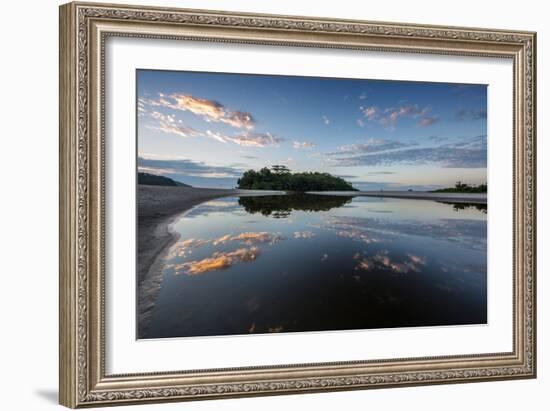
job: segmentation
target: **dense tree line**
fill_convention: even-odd
[[[237,186],[241,189],[268,190],[278,190],[302,192],[311,191],[358,191],[349,183],[339,177],[333,176],[327,173],[309,172],[291,173],[287,166],[275,165],[270,168],[265,167],[257,171],[253,170],[249,170],[244,173],[242,177],[238,179]]]
[[[432,192],[446,193],[444,192],[453,193],[487,193],[487,183],[476,185],[465,184],[459,181],[455,185],[455,187],[435,190]]]

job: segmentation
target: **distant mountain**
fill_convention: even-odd
[[[138,174],[138,185],[149,185],[168,186],[172,186],[191,187],[191,186],[174,180],[170,178],[163,176],[146,173],[140,172]]]

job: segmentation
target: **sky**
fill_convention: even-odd
[[[137,114],[138,170],[166,176],[197,187],[234,187],[244,171],[283,163],[293,171],[318,171],[340,176],[360,190],[428,190],[452,186],[458,181],[471,184],[485,183],[487,178],[487,85],[308,77],[210,73],[177,71],[137,70]]]

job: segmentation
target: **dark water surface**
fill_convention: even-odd
[[[174,228],[181,236],[167,257],[160,289],[145,338],[227,335],[258,333],[318,331],[420,326],[483,324],[487,319],[487,298],[486,253],[487,239],[486,210],[484,206],[449,204],[423,200],[309,195],[286,195],[282,196],[225,198],[205,203],[189,211],[175,223]]]

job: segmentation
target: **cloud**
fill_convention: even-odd
[[[438,122],[439,121],[439,117],[435,116],[432,117],[426,116],[419,121],[418,126],[422,127],[426,127],[434,124]]]
[[[165,175],[178,174],[190,176],[211,177],[237,177],[242,174],[242,170],[237,168],[220,166],[209,165],[205,163],[186,159],[154,159],[138,156],[138,170],[154,174]]]
[[[223,244],[232,241],[239,241],[247,245],[251,245],[259,243],[268,243],[270,246],[284,239],[282,235],[277,233],[261,232],[245,232],[240,234],[232,236],[228,234],[218,238],[212,241],[212,244],[215,245]]]
[[[166,133],[173,134],[183,137],[195,137],[203,135],[201,132],[196,130],[191,127],[184,125],[181,120],[176,119],[174,115],[166,115],[161,113],[157,111],[153,111],[148,114],[152,119],[156,120],[156,125],[148,125],[149,128],[159,130]]]
[[[482,135],[460,140],[456,142],[427,147],[413,147],[401,145],[392,150],[383,147],[391,147],[391,144],[387,146],[381,143],[372,147],[357,145],[352,145],[336,153],[327,154],[330,160],[334,162],[336,166],[389,166],[397,164],[410,165],[436,164],[442,167],[451,168],[483,168],[487,166],[487,151],[486,136]]]
[[[199,260],[192,261],[174,265],[175,273],[177,275],[181,274],[182,272],[188,275],[199,275],[211,271],[226,269],[239,262],[248,262],[253,261],[259,256],[259,249],[256,247],[252,247],[248,248],[242,248],[229,252],[216,252],[210,257]]]
[[[366,92],[362,92],[359,96],[358,98],[361,100],[363,100],[367,99],[368,96]]]
[[[399,119],[404,117],[415,118],[420,118],[418,126],[427,126],[433,124],[439,120],[436,116],[431,117],[426,115],[431,111],[431,107],[421,107],[415,103],[411,105],[405,105],[398,107],[389,107],[384,109],[374,106],[367,106],[369,107],[360,106],[359,108],[365,118],[369,121],[377,121],[383,126],[389,129],[394,129]]]
[[[379,110],[377,107],[373,106],[367,107],[362,107],[361,105],[360,110],[366,118],[370,121],[377,119],[379,115]]]
[[[259,157],[251,155],[241,155],[242,158],[251,159],[258,159]]]
[[[363,120],[361,119],[357,119],[356,122],[359,127],[364,127],[365,124]]]
[[[408,144],[394,140],[378,139],[371,138],[363,143],[356,143],[342,146],[338,147],[338,152],[328,153],[329,156],[337,156],[345,154],[373,153],[406,147],[410,145]]]
[[[358,252],[354,257],[358,262],[355,268],[355,270],[369,271],[375,268],[381,268],[388,269],[395,273],[407,273],[411,271],[417,272],[421,272],[421,266],[425,266],[425,257],[415,256],[417,255],[407,254],[407,257],[399,261],[390,258],[388,250],[381,250],[375,254],[367,257],[362,257]]]
[[[276,136],[268,132],[266,133],[248,132],[232,135],[228,135],[220,132],[216,132],[209,130],[207,130],[205,135],[223,143],[230,142],[241,146],[252,147],[280,146],[278,145],[286,139]]]
[[[310,231],[297,231],[293,233],[295,239],[310,239],[314,237],[315,235],[316,234]]]
[[[482,108],[477,110],[471,109],[462,109],[458,110],[455,114],[455,119],[459,121],[470,121],[475,120],[486,119],[487,117],[487,110],[484,108]]]
[[[247,112],[230,110],[222,104],[216,101],[197,97],[187,94],[175,93],[168,96],[160,92],[157,100],[141,98],[138,103],[143,107],[146,105],[156,107],[162,107],[184,111],[188,111],[203,118],[206,122],[219,122],[224,123],[236,128],[252,129],[255,125],[255,120],[251,114]]]
[[[298,141],[294,141],[293,143],[293,147],[296,149],[310,149],[316,146],[315,145],[315,144],[309,141],[300,142]]]
[[[325,114],[324,116],[323,114],[322,119],[325,125],[329,125],[330,124],[330,120]]]

